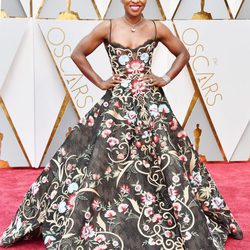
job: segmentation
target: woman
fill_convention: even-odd
[[[167,84],[179,73],[189,60],[189,53],[180,41],[162,23],[144,19],[142,13],[147,0],[122,0],[125,12],[123,17],[113,20],[103,21],[88,35],[81,40],[72,53],[72,59],[87,78],[101,89],[106,91],[103,97],[76,125],[37,179],[31,186],[17,212],[14,219],[2,237],[2,245],[7,246],[21,239],[28,239],[42,232],[46,249],[123,249],[127,250],[144,249],[210,249],[224,249],[224,243],[229,235],[237,239],[242,239],[242,232],[214,183],[203,162],[199,162],[199,157],[188,137],[174,115],[162,89]],[[104,41],[114,75],[105,81],[93,70],[86,57]],[[171,68],[162,76],[157,76],[151,73],[152,53],[160,40],[176,57]]]

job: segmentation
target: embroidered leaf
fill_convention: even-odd
[[[100,212],[97,217],[97,222],[101,228],[105,231],[106,231],[106,225],[104,221],[102,219],[100,215]]]
[[[98,192],[95,190],[91,188],[86,188],[88,187],[84,188],[83,188],[77,191],[79,192],[76,193],[85,192],[92,192],[98,195],[99,196],[100,196]]]
[[[64,238],[68,238],[75,235],[76,234],[70,233],[67,234],[62,237]]]
[[[111,110],[110,110],[106,112],[108,113],[114,117],[115,118],[119,120],[127,120],[124,118],[119,114],[115,111]]]
[[[141,213],[138,203],[133,199],[128,198],[130,201],[135,211],[140,214]]]
[[[189,199],[189,189],[188,191],[189,187],[187,185],[184,190],[184,202],[186,205]]]
[[[196,161],[195,155],[194,154],[192,150],[191,152],[192,154],[190,162],[190,172],[191,174],[193,169],[194,169]]]

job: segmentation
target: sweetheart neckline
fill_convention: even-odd
[[[138,46],[137,46],[134,48],[130,48],[129,46],[125,46],[117,42],[108,42],[108,46],[107,44],[106,48],[109,46],[113,46],[114,44],[114,47],[119,47],[119,46],[123,48],[123,49],[127,49],[133,51],[139,49],[139,48],[144,46],[149,42],[153,43],[154,41],[157,45],[158,40],[151,38],[149,39],[148,39],[144,42]]]

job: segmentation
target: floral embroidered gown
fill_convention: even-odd
[[[79,249],[90,250],[113,249],[136,250],[148,249],[153,250],[173,249],[204,250],[223,249],[228,235],[237,239],[242,239],[242,232],[218,190],[206,167],[199,157],[186,133],[180,125],[171,108],[161,87],[157,87],[142,79],[143,75],[151,72],[152,53],[159,42],[155,39],[149,39],[142,45],[132,49],[107,40],[106,49],[111,62],[113,72],[120,75],[122,82],[106,92],[100,100],[73,128],[71,132],[24,196],[13,220],[2,236],[2,245],[6,246],[11,245],[20,240],[27,240],[42,234],[46,249]]]

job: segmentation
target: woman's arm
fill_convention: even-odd
[[[172,79],[174,79],[188,62],[190,58],[190,55],[188,51],[182,42],[171,32],[167,26],[160,22],[156,22],[157,26],[158,39],[167,47],[170,52],[176,56],[176,58],[171,67],[167,72],[167,75]]]
[[[89,34],[82,38],[74,49],[71,55],[71,58],[77,66],[82,73],[94,84],[98,87],[103,90],[107,89],[111,87],[114,87],[116,83],[120,83],[117,79],[113,79],[111,78],[106,81],[103,80],[93,69],[86,57],[90,54],[107,38],[109,33],[110,25],[108,20],[104,20],[95,27]]]
[[[172,54],[174,54],[176,58],[175,59],[172,65],[165,74],[171,79],[168,80],[171,80],[175,78],[187,63],[190,59],[190,55],[188,51],[185,47],[183,43],[174,35],[173,34],[166,25],[161,22],[156,22],[157,32],[157,36],[158,40],[164,44]],[[145,76],[145,79],[149,80],[153,83],[151,84],[162,87],[166,85],[169,82],[167,82],[161,77],[156,76],[152,74],[151,76]]]

